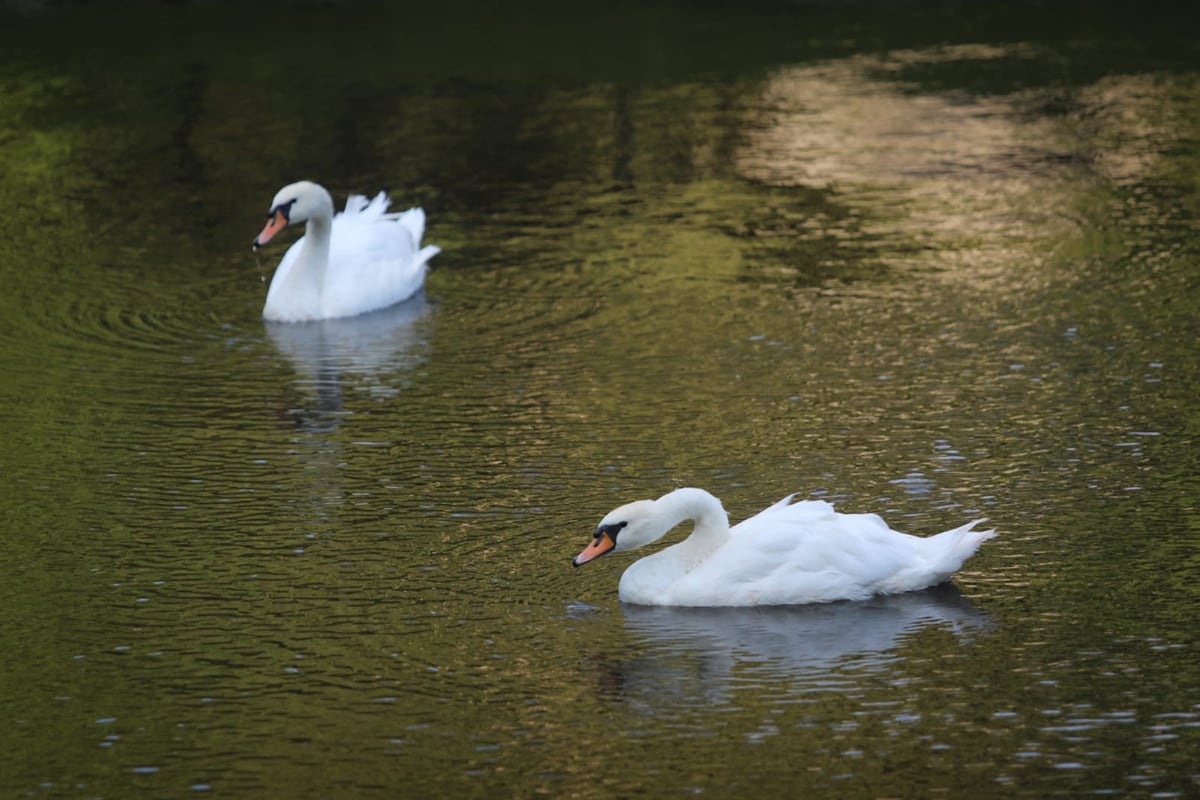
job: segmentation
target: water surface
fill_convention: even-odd
[[[1200,785],[1200,678],[1195,619],[1200,610],[1196,463],[1200,81],[1188,25],[1156,6],[806,5],[525,6],[505,13],[461,3],[415,12],[346,3],[296,6],[86,6],[4,13],[0,70],[0,486],[4,538],[0,782],[9,796],[625,796],[1190,796]],[[794,491],[925,535],[986,515],[1000,531],[946,588],[863,603],[788,609],[686,610],[624,607],[615,600],[621,554],[574,571],[568,563],[609,508],[688,484],[709,488],[737,520]],[[421,298],[362,318],[288,327],[260,320],[266,282],[283,249],[248,250],[275,189],[301,176],[324,181],[336,195],[383,188],[429,212],[428,240],[444,247]]]

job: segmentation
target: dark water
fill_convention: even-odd
[[[1200,306],[1200,59],[1192,13],[1168,5],[1116,4],[444,4],[418,10],[348,3],[100,5],[0,12],[0,205],[0,601],[0,786],[7,797],[296,797],[1193,796],[1200,791],[1200,471],[1197,464]],[[866,603],[787,609],[691,611],[621,607],[615,593],[625,555],[572,571],[567,563],[609,508],[686,484],[708,487],[738,519],[791,492],[885,515],[900,529],[927,534],[985,515],[1000,531],[949,587]],[[370,317],[304,326],[266,326],[258,316],[278,250],[252,255],[248,246],[277,187],[301,176],[322,180],[337,194],[383,188],[429,212],[428,240],[444,247],[422,298]]]

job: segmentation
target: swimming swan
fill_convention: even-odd
[[[732,528],[719,499],[700,488],[682,488],[654,500],[641,500],[621,506],[604,517],[589,544],[572,562],[578,567],[608,552],[628,550],[650,544],[687,519],[696,521],[693,532],[683,541],[637,561],[624,572],[619,583],[619,600],[631,604],[670,606],[743,606],[800,604],[863,599],[873,596],[913,591],[944,583],[995,531],[972,531],[981,520],[923,539],[894,531],[876,514],[838,514],[826,501],[791,502],[791,495]]]
[[[390,200],[383,191],[369,201],[362,195],[350,195],[343,212],[334,216],[333,201],[327,190],[312,181],[302,181],[286,186],[275,195],[268,213],[269,221],[253,243],[254,250],[264,245],[287,225],[306,221],[306,233],[288,249],[273,276],[263,310],[263,317],[269,321],[296,322],[352,316],[397,304],[422,288],[428,260],[441,251],[437,246],[420,247],[426,218],[422,209],[416,207],[401,213],[386,213]]]

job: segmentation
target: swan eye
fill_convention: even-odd
[[[594,538],[598,538],[606,534],[615,542],[618,532],[629,524],[627,521],[621,521],[623,522],[606,525],[601,525],[594,534]]]
[[[272,218],[277,214],[281,214],[284,220],[290,220],[290,215],[292,207],[296,202],[296,198],[280,204],[268,212],[268,218]]]

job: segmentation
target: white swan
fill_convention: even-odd
[[[799,604],[861,599],[922,589],[946,582],[994,531],[971,531],[982,519],[925,539],[893,531],[877,514],[838,514],[826,501],[791,502],[791,495],[732,528],[719,499],[701,489],[684,487],[657,499],[629,503],[607,514],[594,533],[592,542],[572,561],[577,567],[611,551],[624,551],[652,543],[685,520],[695,520],[694,530],[686,540],[636,562],[623,573],[619,585],[619,600],[632,604],[674,606],[743,606]]]
[[[294,243],[285,254],[273,276],[262,314],[270,321],[297,322],[352,316],[396,304],[417,292],[423,285],[428,260],[441,251],[437,246],[420,247],[425,221],[424,211],[417,207],[401,213],[386,213],[390,200],[383,191],[370,201],[362,195],[350,195],[343,212],[334,216],[332,197],[323,187],[307,180],[285,186],[275,195],[268,213],[269,221],[253,243],[254,250],[262,246],[287,225],[306,221],[306,234]]]

